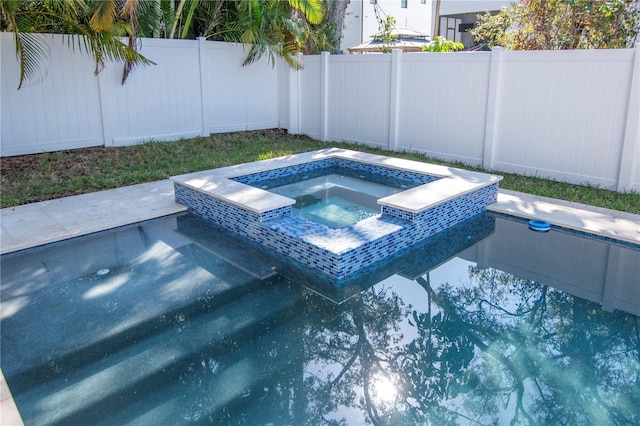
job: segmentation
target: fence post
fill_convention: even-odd
[[[300,72],[287,65],[289,76],[289,117],[288,134],[300,134],[300,101],[299,103],[300,95]],[[300,62],[302,54],[298,53]]]
[[[488,87],[488,91],[485,127],[484,149],[483,158],[483,168],[491,170],[494,164],[494,156],[496,137],[496,129],[498,125],[499,114],[500,86],[500,66],[503,49],[502,47],[497,46],[492,49],[491,54]]]
[[[624,135],[622,145],[618,178],[617,191],[622,192],[632,189],[634,164],[636,168],[640,168],[640,162],[638,158],[640,155],[640,130],[639,126],[640,108],[640,43],[637,43],[634,50],[634,62],[633,60],[629,94],[629,98]]]
[[[103,73],[99,73],[96,77],[98,88],[98,97],[99,113],[100,131],[103,141],[103,146],[108,147],[113,147],[112,123],[108,116],[111,116],[110,109],[107,107],[104,95],[107,91],[107,84]]]
[[[205,47],[206,39],[203,37],[197,37],[198,43],[199,67],[199,74],[200,96],[201,127],[201,136],[207,136],[207,123],[208,115],[206,114],[205,93],[205,80],[204,76],[209,74],[205,72],[205,59],[206,45]]]
[[[327,121],[328,95],[328,64],[330,53],[331,52],[321,51],[320,74],[320,139],[323,143],[327,141],[327,133],[328,125]]]
[[[398,142],[398,124],[400,108],[399,95],[400,66],[402,51],[401,49],[393,49],[391,55],[390,91],[389,120],[389,132],[388,145],[390,150],[395,151],[397,150]]]

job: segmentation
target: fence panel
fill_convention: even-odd
[[[17,90],[19,70],[13,52],[13,34],[0,32],[2,47],[1,65],[2,69],[0,139],[0,155],[16,155],[102,145],[111,146],[129,145],[149,140],[173,140],[216,132],[271,128],[278,127],[278,71],[264,58],[248,66],[241,66],[247,53],[241,44],[192,40],[140,39],[140,52],[157,65],[135,67],[122,86],[123,64],[109,62],[97,78],[93,74],[93,63],[90,56],[68,48],[66,36],[44,35],[51,52],[47,78],[39,84]]]
[[[247,52],[241,44],[214,42],[204,42],[202,51],[203,59],[202,81],[203,85],[202,93],[205,113],[205,125],[206,133],[212,133],[277,127],[278,121],[277,89],[278,85],[277,69],[271,66],[266,58],[247,66],[242,66]]]
[[[100,94],[104,123],[105,145],[110,146],[128,145],[147,140],[174,140],[184,137],[192,137],[202,133],[202,111],[200,91],[199,58],[198,41],[192,40],[141,39],[140,52],[157,65],[135,67],[128,77],[124,85],[121,84],[123,66],[119,63],[115,64],[108,64],[100,75]]]
[[[45,35],[41,36],[49,47],[48,77],[43,81],[17,90],[19,79],[19,66],[15,56],[14,38],[12,33],[0,32],[1,83],[0,90],[0,156],[26,154],[103,145],[103,139],[100,118],[100,106],[98,94],[98,82],[93,73],[94,65],[90,56],[79,53],[76,46],[75,53],[67,44],[72,41],[68,37]]]
[[[299,115],[313,121],[302,132],[323,141],[322,130],[326,129],[326,140],[346,140],[389,149],[418,151],[441,159],[461,161],[472,165],[483,164],[498,171],[521,173],[576,183],[599,185],[623,191],[630,190],[640,191],[640,133],[638,111],[640,107],[639,74],[633,69],[640,69],[640,46],[634,49],[532,52],[453,53],[441,54],[345,55],[326,58],[326,73],[320,72],[322,65],[317,57],[304,57],[305,62],[314,63],[300,72],[303,85],[298,97]],[[328,107],[324,115],[319,107],[325,95]]]
[[[633,50],[577,51],[503,52],[501,80],[502,88],[494,163],[495,168],[503,171],[523,173],[566,180],[578,183],[588,182],[609,187],[615,186],[617,182],[625,127],[633,61]]]
[[[391,55],[367,55],[349,56],[344,55],[330,57],[328,75],[329,86],[327,92],[327,140],[343,140],[383,147],[389,147],[390,104],[391,60]]]
[[[398,121],[399,135],[397,149],[422,152],[428,155],[448,160],[459,161],[476,165],[482,163],[489,79],[490,53],[439,53],[402,55],[400,66],[400,92],[399,99],[400,111]]]

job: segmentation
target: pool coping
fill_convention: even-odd
[[[186,207],[175,202],[173,181],[168,179],[158,181],[7,208],[0,209],[0,255],[19,251],[59,241],[186,211]],[[640,215],[500,189],[497,202],[489,206],[487,210],[521,217],[545,220],[554,225],[640,245]],[[20,416],[0,369],[2,416],[0,423],[9,420],[19,425]]]
[[[500,188],[497,202],[487,207],[489,211],[531,219],[542,220],[554,225],[576,231],[621,241],[633,244],[640,245],[640,215],[583,204],[507,190]]]

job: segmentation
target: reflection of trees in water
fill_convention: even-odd
[[[428,306],[424,312],[415,311],[389,288],[380,284],[341,306],[315,306],[305,332],[306,359],[311,360],[306,369],[305,390],[309,422],[339,424],[347,421],[330,421],[331,413],[336,417],[340,407],[353,407],[370,423],[418,423],[451,424],[460,422],[485,424],[510,422],[514,424],[640,424],[640,318],[628,314],[604,312],[598,305],[497,270],[472,267],[469,271],[470,283],[431,285],[428,274],[416,282],[424,288]]]
[[[379,387],[387,385],[388,389],[396,387],[400,384],[394,381],[398,343],[402,340],[400,325],[408,311],[402,300],[387,287],[377,287],[369,290],[339,306],[324,300],[319,301],[323,306],[313,305],[305,336],[306,359],[314,360],[305,381],[305,392],[309,400],[309,420],[313,423],[344,424],[346,422],[329,420],[326,414],[336,411],[339,406],[354,408],[364,413],[371,422],[378,423],[389,413],[397,409],[398,398],[378,398],[378,393],[385,392]]]

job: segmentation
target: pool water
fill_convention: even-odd
[[[330,173],[326,175],[309,178],[275,187],[269,189],[269,191],[295,200],[296,202],[292,207],[292,214],[297,215],[309,220],[337,229],[345,227],[380,213],[381,208],[377,203],[378,199],[403,191],[406,187],[395,187],[341,174]]]
[[[640,248],[592,238],[554,228],[546,234],[529,231],[525,221],[490,213],[451,229],[367,275],[346,293],[328,295],[312,276],[187,214],[173,216],[0,257],[2,285],[1,366],[25,424],[474,424],[640,424]]]

